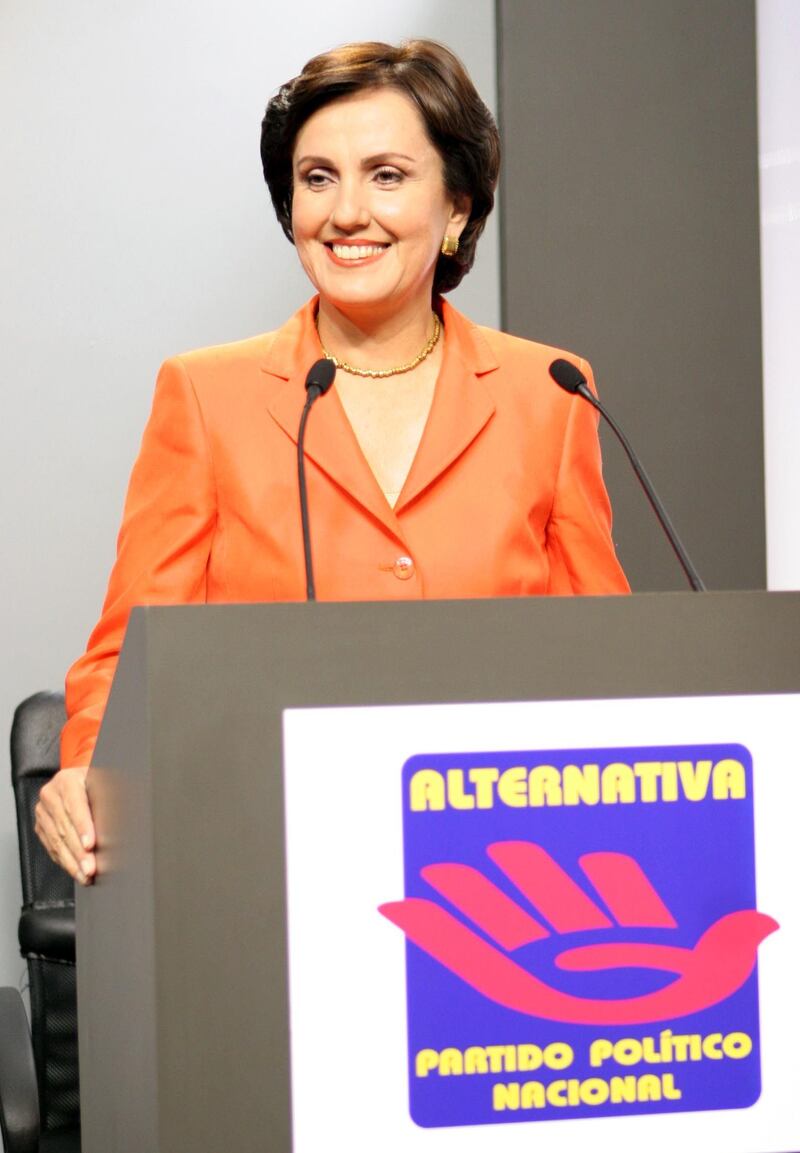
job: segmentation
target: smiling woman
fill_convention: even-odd
[[[292,233],[302,265],[320,293],[320,329],[334,326],[337,312],[357,310],[375,322],[390,317],[412,323],[420,316],[429,322],[432,280],[444,236],[459,238],[469,217],[470,200],[464,193],[456,198],[445,187],[441,160],[412,101],[398,90],[386,89],[345,97],[315,113],[297,134],[293,167]]]
[[[625,592],[628,587],[613,550],[594,411],[554,386],[547,367],[564,352],[472,325],[442,298],[472,267],[478,238],[493,204],[499,161],[498,130],[461,64],[446,47],[419,39],[396,47],[378,43],[349,45],[315,58],[269,102],[262,126],[261,157],[277,216],[317,294],[279,330],[240,343],[175,356],[161,368],[151,415],[131,479],[114,567],[100,621],[67,678],[67,723],[62,738],[62,771],[41,791],[36,827],[50,854],[83,884],[96,875],[95,836],[84,783],[131,607],[136,604],[284,601],[304,599],[305,568],[296,472],[296,443],[308,368],[323,356],[334,362],[335,385],[315,409],[306,440],[317,596],[329,600],[413,599]],[[591,384],[589,365],[578,362]]]
[[[445,187],[440,156],[428,138],[420,114],[408,97],[396,90],[387,89],[345,97],[315,113],[300,129],[295,142],[292,232],[300,260],[320,295],[319,332],[344,339],[341,318],[361,317],[360,331],[368,329],[377,357],[388,354],[378,332],[387,320],[411,342],[422,334],[408,330],[430,325],[432,281],[444,236],[459,238],[468,219],[470,202],[464,194],[455,199]]]
[[[417,112],[427,141],[437,153],[438,169],[450,196],[469,199],[469,216],[456,250],[436,262],[433,291],[441,294],[457,286],[474,261],[476,245],[493,206],[500,159],[499,136],[493,119],[460,60],[441,44],[415,39],[397,47],[373,42],[347,45],[310,60],[300,75],[283,86],[269,104],[262,125],[261,153],[263,168],[278,218],[288,238],[293,241],[292,218],[297,137],[303,125],[320,109],[349,95],[375,96],[383,90],[404,95]]]

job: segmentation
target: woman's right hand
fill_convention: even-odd
[[[85,783],[87,768],[66,767],[58,771],[42,788],[35,810],[35,830],[52,860],[62,867],[80,884],[89,885],[96,875],[95,832]]]

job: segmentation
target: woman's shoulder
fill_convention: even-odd
[[[180,366],[194,379],[203,379],[207,377],[218,378],[221,372],[227,373],[257,369],[267,361],[269,353],[280,330],[276,330],[230,342],[198,348],[180,353],[170,358],[166,363]]]
[[[526,338],[474,322],[450,306],[447,314],[451,317],[461,344],[466,346],[478,361],[493,361],[498,369],[508,368],[514,371],[520,368],[542,369],[545,373],[554,359],[565,358],[575,362],[586,371],[586,361],[575,353],[558,346]]]
[[[301,371],[320,354],[313,318],[314,297],[278,328],[237,341],[209,346],[180,354],[166,362],[166,368],[174,367],[189,378],[198,390],[223,390],[249,381],[262,387],[277,387]]]
[[[476,326],[477,331],[494,353],[501,365],[507,363],[521,363],[535,366],[542,365],[546,370],[555,359],[566,358],[582,366],[586,364],[583,358],[570,350],[484,326]]]

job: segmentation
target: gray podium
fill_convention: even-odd
[[[288,707],[800,692],[800,593],[645,594],[635,597],[405,603],[227,606],[136,609],[132,616],[89,781],[100,839],[98,884],[78,895],[80,1046],[84,1153],[292,1152],[282,775],[282,711]]]

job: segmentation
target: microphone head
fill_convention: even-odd
[[[330,388],[335,378],[336,368],[334,361],[328,358],[321,358],[312,365],[308,372],[305,383],[306,390],[316,387],[319,395],[324,395]]]
[[[582,385],[586,385],[587,381],[586,377],[573,363],[562,358],[558,358],[549,365],[549,373],[554,381],[567,392],[576,393]]]

